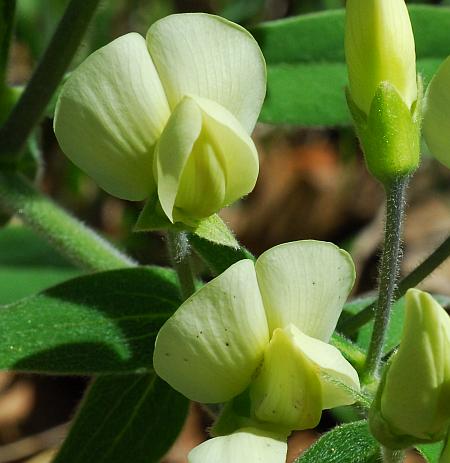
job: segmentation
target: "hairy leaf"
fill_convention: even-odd
[[[367,421],[358,421],[353,423],[342,425],[325,434],[296,460],[295,463],[374,463],[379,460],[379,445],[371,435],[369,431]]]
[[[217,244],[191,233],[189,240],[195,250],[211,269],[214,274],[218,275],[224,271],[233,264],[243,259],[249,259],[254,260],[254,257],[248,250],[243,247],[239,247],[235,248],[228,246]]]
[[[7,304],[38,292],[61,282],[79,275],[80,271],[74,268],[62,258],[42,239],[24,227],[10,226],[0,230],[0,304]]]
[[[152,267],[116,270],[80,277],[0,309],[0,369],[67,374],[86,374],[146,371],[151,370],[154,340],[161,325],[180,305],[179,292],[174,272],[161,268]]]
[[[253,29],[253,33],[261,46],[268,65],[268,88],[267,97],[260,118],[263,122],[299,124],[306,126],[349,126],[351,122],[345,99],[344,90],[347,83],[347,73],[344,50],[344,9],[317,13],[264,23]],[[419,5],[409,7],[415,36],[418,62],[418,71],[423,73],[427,84],[439,65],[450,53],[450,9],[446,8]]]

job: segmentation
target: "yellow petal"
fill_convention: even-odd
[[[277,328],[283,328],[292,323],[309,336],[328,342],[333,332],[347,297],[353,285],[355,274],[353,262],[348,254],[333,244],[319,241],[306,240],[282,244],[267,251],[258,258],[256,265],[256,271],[271,331]]]
[[[212,100],[223,106],[234,115],[248,133],[252,131],[258,117],[264,99],[266,88],[266,74],[264,58],[255,40],[245,29],[221,17],[198,13],[172,15],[164,18],[152,25],[147,34],[148,47],[164,86],[171,108],[174,109],[185,95],[191,94]]]
[[[303,353],[293,342],[289,332],[279,328],[274,331],[270,343],[265,350],[263,364],[251,386],[250,392],[253,412],[257,419],[275,424],[287,429],[306,429],[315,427],[319,422],[322,410],[321,389],[319,378],[313,365]]]
[[[346,7],[346,27],[345,48],[348,67],[351,96],[357,106],[368,115],[372,100],[380,83],[386,81],[395,87],[409,109],[417,98],[416,60],[414,38],[407,8],[404,0],[347,0]]]
[[[228,436],[218,437],[207,441],[195,448],[189,453],[188,458],[189,463],[285,463],[287,448],[286,440],[270,433],[265,432],[255,428],[243,428]]]
[[[162,87],[144,40],[139,34],[131,33],[117,39],[89,56],[72,74],[65,85],[58,100],[54,123],[55,134],[63,151],[72,161],[89,175],[105,190],[112,195],[129,200],[143,200],[156,188],[153,176],[153,157],[154,147],[169,116],[169,107]]]
[[[249,260],[242,260],[232,266],[219,276],[204,286],[186,301],[164,325],[157,336],[154,355],[154,366],[156,373],[177,390],[192,400],[207,403],[225,402],[241,393],[249,384],[252,376],[261,361],[265,347],[268,342],[268,332],[267,323],[257,283],[253,262]]]
[[[156,150],[156,168],[158,183],[158,194],[163,209],[170,220],[187,222],[208,217],[252,190],[256,182],[259,167],[256,149],[251,139],[231,113],[215,102],[201,98],[190,96],[184,98],[175,109],[161,137]]]

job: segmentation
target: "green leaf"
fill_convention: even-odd
[[[342,425],[325,434],[296,460],[295,463],[373,463],[379,460],[379,445],[371,435],[369,431],[367,421],[359,421],[353,423]]]
[[[439,459],[444,446],[444,441],[431,444],[423,444],[416,447],[419,452],[425,459],[429,463],[439,463]]]
[[[157,463],[169,449],[182,427],[186,416],[188,401],[152,373],[143,375],[104,376],[95,380],[89,390],[71,430],[60,451],[53,463],[122,463],[131,461],[135,463]]]
[[[191,234],[189,240],[192,246],[200,257],[204,260],[214,274],[218,275],[224,272],[229,267],[240,260],[245,259],[255,260],[255,258],[246,248],[242,247],[235,248],[214,243],[195,234]]]
[[[0,309],[0,369],[48,373],[69,374],[122,373],[151,370],[154,341],[159,329],[166,319],[176,310],[180,303],[180,297],[175,275],[173,271],[155,267],[114,270],[76,278],[46,291]]]
[[[334,10],[264,23],[254,28],[252,32],[262,48],[268,67],[268,88],[267,97],[260,118],[263,122],[298,124],[306,126],[349,126],[351,122],[345,99],[344,90],[347,84],[347,73],[344,50],[344,10]],[[422,73],[428,83],[440,64],[450,53],[450,9],[446,8],[418,5],[409,8],[416,39],[417,59],[418,71]]]
[[[49,287],[79,275],[80,271],[74,268],[54,251],[46,241],[42,239],[26,228],[15,226],[0,229],[0,304],[7,304],[45,289]]]

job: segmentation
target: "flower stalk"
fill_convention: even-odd
[[[379,272],[379,295],[375,315],[374,327],[365,365],[365,379],[367,383],[372,379],[378,377],[386,334],[399,273],[401,246],[401,237],[405,203],[406,189],[408,182],[408,177],[402,177],[393,182],[391,186],[386,186],[386,214],[385,235],[382,255]]]
[[[100,0],[86,0],[82,2],[71,0],[54,34],[52,39],[23,94],[7,120],[0,130],[0,156],[4,158],[1,162],[10,163],[18,159],[27,139],[40,119],[62,79],[76,52]]]
[[[5,84],[7,64],[14,20],[16,5],[16,0],[0,0],[0,87]]]
[[[77,266],[89,271],[102,271],[133,266],[136,265],[130,258],[123,254],[89,228],[70,215],[57,205],[49,198],[36,190],[22,175],[11,172],[0,173],[0,208],[11,214],[17,214],[25,223],[51,243],[59,252],[67,257]]]
[[[167,247],[172,264],[177,274],[180,285],[181,292],[183,300],[185,300],[191,296],[195,291],[195,282],[190,260],[190,246],[186,232],[180,232],[168,231],[166,236],[167,242]]]
[[[383,461],[385,463],[402,463],[404,460],[405,456],[405,452],[401,450],[392,450],[385,447],[382,447],[382,451]]]

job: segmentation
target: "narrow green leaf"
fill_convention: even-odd
[[[379,460],[379,445],[371,435],[369,431],[367,421],[364,420],[340,426],[325,434],[296,460],[295,463],[374,463]]]
[[[425,459],[429,463],[439,463],[439,459],[444,446],[444,441],[431,444],[423,444],[416,447],[419,452]]]
[[[344,90],[347,84],[347,75],[344,50],[344,10],[334,10],[264,23],[251,30],[261,46],[268,65],[268,88],[267,97],[260,118],[263,122],[298,124],[306,126],[349,126],[351,122],[345,99]],[[424,74],[426,84],[435,72],[440,64],[450,53],[450,9],[446,8],[420,5],[416,5],[409,8],[415,36],[418,62],[418,71]]]
[[[255,260],[255,258],[245,247],[239,247],[235,248],[214,243],[195,234],[191,234],[189,240],[192,246],[198,254],[206,263],[209,266],[213,273],[217,275],[223,272],[233,264],[243,259],[248,259]]]
[[[155,267],[114,270],[76,278],[46,291],[0,309],[0,369],[48,373],[69,374],[121,373],[151,370],[154,340],[163,322],[176,310],[180,303],[179,291],[173,271]]]
[[[53,463],[123,463],[127,462],[140,463],[157,463],[170,447],[181,429],[186,416],[188,401],[153,374],[105,376],[95,380],[86,395],[70,433]]]

